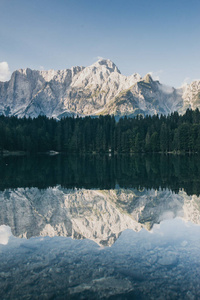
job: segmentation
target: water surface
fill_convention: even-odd
[[[198,156],[145,156],[95,156],[69,157],[61,156],[9,157],[0,159],[0,289],[2,299],[200,299],[200,200],[199,195],[200,161]]]

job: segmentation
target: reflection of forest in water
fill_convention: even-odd
[[[200,195],[200,161],[199,156],[195,155],[188,156],[164,155],[138,155],[128,156],[124,155],[118,156],[110,156],[106,155],[100,156],[93,155],[79,156],[66,156],[62,155],[52,156],[45,155],[16,157],[5,157],[0,159],[0,189],[23,187],[37,187],[41,189],[58,185],[67,188],[84,188],[91,189],[95,188],[102,189],[113,189],[117,186],[125,188],[135,188],[140,189],[144,188],[151,189],[163,189],[168,188],[177,193],[179,189],[184,189],[188,195],[196,194]]]

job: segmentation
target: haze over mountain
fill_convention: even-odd
[[[28,69],[21,69],[13,72],[10,80],[6,82],[0,82],[0,113],[7,116],[30,117],[36,117],[39,115],[45,115],[48,117],[60,118],[64,116],[68,116],[79,115],[79,116],[112,114],[118,117],[126,115],[131,117],[140,114],[168,114],[175,111],[183,114],[187,108],[200,108],[200,80],[195,81],[182,87],[177,89],[163,85],[158,81],[154,81],[149,73],[142,78],[139,74],[135,73],[130,76],[126,76],[122,75],[117,67],[111,60],[101,59],[92,65],[87,67],[72,67],[71,69],[59,70],[40,71]]]

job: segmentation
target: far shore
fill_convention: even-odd
[[[59,152],[52,150],[45,152],[38,152],[34,153],[23,151],[14,151],[2,150],[4,151],[0,151],[0,157],[14,156],[18,156],[37,155],[46,155],[53,156],[61,154],[64,155],[107,155],[111,156],[120,155],[146,155],[150,154],[155,155],[155,154],[168,155],[198,155],[198,152],[181,151],[177,151],[153,152],[116,152],[118,151],[110,152],[111,151],[99,152],[95,151],[91,152],[85,152],[79,153],[73,152],[75,153],[69,153]]]

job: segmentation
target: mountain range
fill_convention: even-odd
[[[146,115],[161,114],[169,114],[176,111],[182,114],[189,108],[192,109],[200,108],[200,80],[193,81],[191,84],[186,84],[180,88],[170,87],[162,84],[158,81],[153,80],[149,73],[142,78],[139,74],[135,73],[130,76],[126,76],[122,75],[117,67],[111,60],[102,59],[87,67],[72,67],[71,69],[42,71],[28,69],[21,69],[13,72],[10,80],[6,82],[0,82],[0,113],[6,116],[31,117],[36,117],[42,115],[59,119],[65,116],[71,116],[75,115],[84,116],[94,116],[110,114],[119,117],[126,115],[132,117],[138,114]]]

